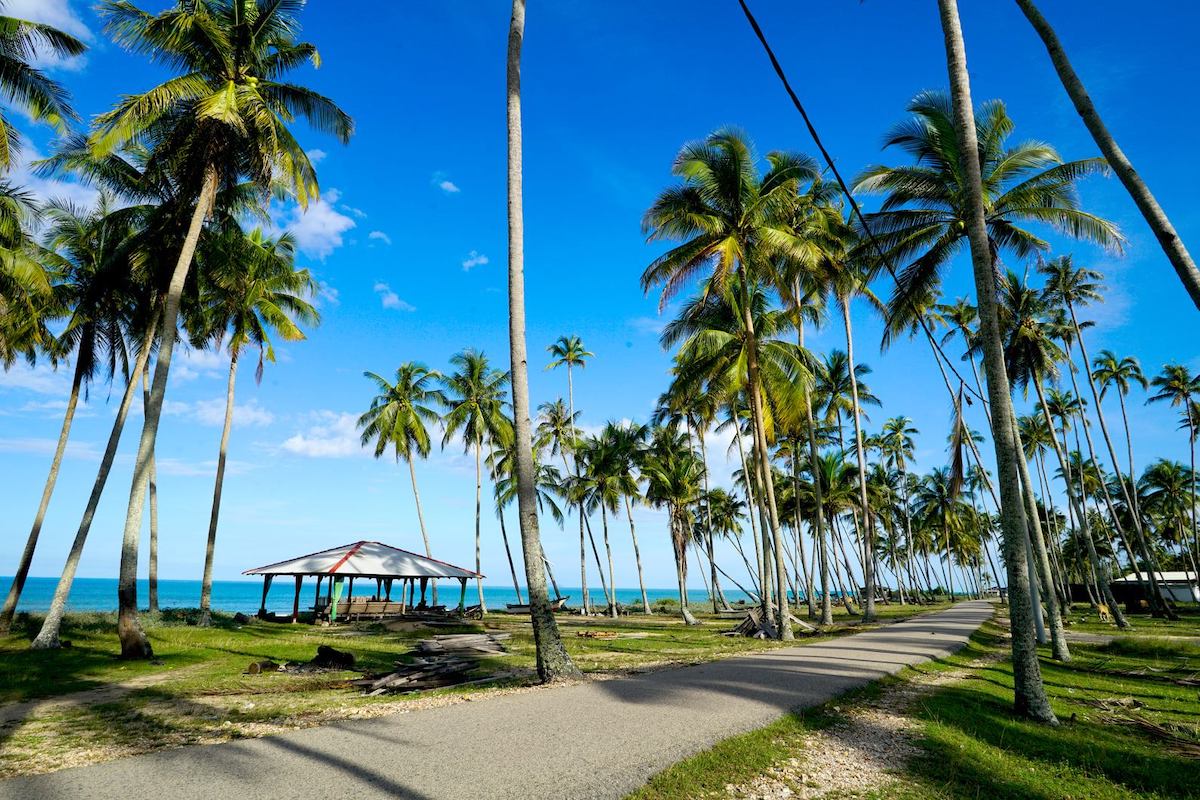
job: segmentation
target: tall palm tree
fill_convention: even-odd
[[[581,338],[576,335],[563,336],[546,349],[553,358],[545,369],[550,370],[563,366],[567,368],[568,388],[568,401],[572,414],[574,413],[573,386],[572,372],[574,367],[585,368],[589,360],[594,357],[594,353],[586,350]]]
[[[889,466],[898,471],[901,500],[901,506],[905,529],[905,541],[907,559],[911,563],[914,556],[912,549],[912,525],[907,464],[913,458],[915,450],[914,438],[919,432],[912,424],[912,420],[904,416],[896,416],[885,421],[879,437],[882,452]]]
[[[1092,377],[1100,386],[1099,400],[1103,400],[1105,395],[1110,388],[1116,387],[1125,433],[1128,461],[1128,473],[1131,477],[1136,475],[1133,453],[1132,437],[1128,417],[1125,399],[1134,384],[1139,384],[1144,391],[1149,385],[1137,358],[1133,356],[1118,357],[1112,350],[1105,349],[1100,351],[1092,362]],[[1132,493],[1135,511],[1138,497],[1136,491]]]
[[[994,251],[990,246],[984,186],[997,186],[1001,181],[985,183],[981,165],[996,163],[980,156],[979,148],[991,137],[977,133],[957,0],[938,0],[944,37],[952,102],[939,104],[944,125],[936,134],[934,127],[922,126],[925,135],[917,137],[944,144],[940,151],[947,156],[935,170],[944,189],[948,181],[961,189],[958,220],[965,221],[964,230],[948,237],[946,227],[939,224],[933,237],[928,237],[909,251],[939,241],[944,246],[927,249],[920,271],[931,277],[931,268],[948,256],[944,245],[962,241],[964,233],[969,239],[985,356],[984,361],[993,418],[993,436],[1002,500],[1001,517],[1009,582],[1014,682],[1014,705],[1018,713],[1053,725],[1057,722],[1046,695],[1036,652],[1029,610],[1029,575],[1021,544],[1026,533],[1017,469],[1020,454],[1008,378],[1005,369],[996,299]],[[1046,181],[1043,174],[1032,179],[1037,184],[1042,177],[1039,196],[1053,196],[1053,181]],[[896,207],[908,200],[904,192],[891,195]],[[1012,235],[1005,235],[1008,242],[1021,241]]]
[[[484,445],[505,447],[513,440],[512,423],[505,413],[510,374],[492,368],[487,358],[482,352],[469,349],[452,356],[450,364],[455,370],[442,378],[442,396],[445,403],[443,448],[461,434],[465,451],[474,453],[476,470],[475,505],[475,538],[476,572],[481,573],[482,460]],[[481,578],[476,578],[480,609],[486,611]]]
[[[504,518],[505,509],[516,499],[518,487],[515,469],[516,462],[514,448],[511,442],[508,447],[493,449],[489,462],[491,466],[497,515],[519,605],[523,602],[514,562],[510,550]],[[549,465],[535,461],[535,488],[539,513],[547,511],[559,526],[563,526],[564,516],[555,497],[563,492],[563,476],[558,470]],[[548,560],[542,552],[540,557],[555,592],[555,598],[562,598]]]
[[[754,454],[763,475],[771,475],[758,351],[751,301],[755,288],[780,258],[810,259],[810,248],[790,229],[789,208],[800,184],[817,179],[816,163],[808,157],[778,152],[767,154],[768,171],[760,176],[752,146],[735,130],[720,130],[700,142],[686,145],[677,156],[672,171],[683,183],[662,192],[642,218],[649,241],[671,240],[679,243],[654,260],[641,275],[644,291],[662,285],[661,305],[706,270],[713,291],[724,292],[728,287],[739,298],[747,343],[747,392],[750,403]],[[779,516],[771,480],[763,481],[764,502],[772,541],[780,543]],[[786,602],[780,604],[780,638],[793,638]],[[782,554],[776,546],[776,571],[783,573]]]
[[[1200,374],[1192,374],[1188,368],[1180,364],[1172,363],[1163,366],[1162,371],[1149,382],[1157,391],[1147,399],[1151,403],[1167,401],[1172,407],[1181,407],[1188,432],[1189,444],[1191,483],[1191,495],[1196,495],[1196,448],[1197,430],[1194,417],[1190,412],[1191,406],[1200,395]],[[1196,558],[1200,559],[1200,529],[1197,525],[1196,502],[1190,503],[1190,518],[1192,538],[1192,548]]]
[[[60,134],[65,134],[78,116],[71,107],[67,90],[32,63],[37,56],[71,57],[81,55],[87,46],[76,38],[52,26],[4,15],[0,17],[0,93],[11,104],[17,106],[34,121],[49,124]],[[21,134],[0,110],[0,173],[11,168],[21,140]],[[0,13],[4,10],[4,3],[0,3]]]
[[[194,345],[212,341],[218,349],[225,343],[230,358],[224,419],[220,442],[207,540],[200,601],[200,625],[209,625],[215,546],[230,433],[233,420],[236,379],[241,354],[248,347],[255,347],[260,354],[254,379],[260,383],[265,362],[275,362],[272,336],[291,342],[306,338],[299,324],[314,325],[319,323],[319,314],[306,298],[315,293],[316,284],[308,270],[298,270],[294,267],[295,239],[289,233],[272,238],[257,228],[246,234],[233,230],[201,265],[202,284],[197,328],[193,333]]]
[[[123,537],[120,571],[118,633],[124,658],[150,658],[153,652],[137,618],[136,584],[138,536],[148,480],[148,463],[154,448],[175,340],[180,300],[201,233],[215,206],[218,190],[246,177],[262,190],[287,191],[304,207],[319,191],[313,166],[287,126],[295,117],[305,117],[313,127],[347,142],[353,131],[353,121],[329,99],[305,87],[283,82],[288,72],[307,61],[316,66],[321,62],[315,46],[296,41],[298,5],[254,0],[183,0],[156,15],[127,2],[106,1],[99,9],[107,30],[121,47],[143,54],[175,73],[147,92],[122,98],[112,110],[97,117],[90,142],[96,155],[111,154],[131,144],[155,143],[147,169],[152,172],[172,172],[181,185],[191,187],[194,208],[165,293],[161,335],[150,399],[137,452]]]
[[[603,543],[607,559],[608,583],[613,587],[608,612],[615,618],[619,612],[615,591],[616,586],[611,547],[608,534],[608,514],[617,512],[622,494],[622,487],[618,479],[620,469],[617,452],[612,448],[609,440],[603,437],[589,437],[582,442],[577,452],[577,461],[580,507],[581,512],[592,513],[598,509],[601,515]]]
[[[652,614],[646,590],[639,545],[632,513],[633,505],[641,500],[640,479],[637,473],[646,440],[650,432],[646,426],[634,423],[610,423],[605,426],[600,436],[611,454],[613,465],[613,476],[617,489],[623,500],[629,525],[635,558],[635,562],[644,613]]]
[[[650,433],[651,440],[642,464],[642,470],[647,482],[646,497],[648,503],[667,509],[670,536],[674,554],[682,619],[688,625],[699,624],[689,609],[687,590],[687,547],[693,522],[694,506],[701,491],[702,464],[685,437],[674,432],[670,428],[660,427]]]
[[[378,392],[372,399],[370,406],[358,419],[357,427],[361,432],[362,446],[373,446],[376,459],[391,449],[397,461],[403,460],[408,467],[416,511],[426,555],[432,557],[431,545],[425,523],[415,469],[415,460],[427,458],[432,448],[428,426],[438,424],[442,418],[434,406],[446,404],[445,396],[437,385],[443,376],[418,362],[405,362],[398,367],[392,381],[374,372],[364,372],[364,376],[373,382]],[[433,581],[433,604],[438,605],[437,584]]]
[[[44,242],[44,255],[56,278],[52,289],[55,306],[66,311],[58,335],[48,343],[52,358],[71,356],[75,363],[60,432],[35,516],[0,615],[0,630],[8,631],[27,577],[55,486],[79,401],[98,372],[104,369],[113,377],[118,368],[129,365],[125,338],[130,319],[133,290],[130,274],[134,255],[130,244],[136,227],[133,214],[115,208],[115,199],[105,193],[93,209],[86,210],[65,202],[53,201],[42,212],[47,225]]]
[[[506,68],[507,100],[508,175],[509,317],[511,368],[513,379],[513,417],[520,526],[539,676],[546,682],[577,677],[579,673],[563,646],[549,603],[544,574],[538,563],[542,554],[538,526],[536,483],[533,453],[525,331],[523,239],[522,148],[520,73],[521,52],[524,39],[525,0],[513,0],[508,39]]]
[[[1016,0],[1017,4],[1038,34],[1046,48],[1055,69],[1076,110],[1105,158],[1136,204],[1195,305],[1200,309],[1200,271],[1163,209],[1107,128],[1078,75],[1071,64],[1055,31],[1031,0]]]

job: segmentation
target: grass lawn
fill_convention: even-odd
[[[1000,627],[989,623],[956,656],[917,668],[923,673],[955,668],[967,671],[967,678],[933,690],[905,713],[917,722],[914,735],[919,755],[904,767],[895,783],[864,796],[910,800],[1066,798],[1200,798],[1200,642],[1124,635],[1109,644],[1072,644],[1073,661],[1062,665],[1042,655],[1043,676],[1061,726],[1051,728],[1015,719],[1011,713],[1012,672],[1006,660],[1007,642]],[[787,716],[769,727],[729,740],[660,774],[633,797],[641,800],[729,796],[726,785],[747,783],[777,764],[806,757],[799,740],[806,733],[835,724],[854,703],[868,703],[895,682],[914,679],[918,673],[909,669],[892,680],[878,683],[819,708]],[[1139,628],[1152,627],[1139,619]]]
[[[481,662],[479,676],[516,672],[498,685],[508,689],[534,683],[534,648],[528,618],[497,613],[461,630],[367,623],[326,627],[253,621],[240,625],[227,615],[216,615],[209,629],[187,624],[192,614],[167,611],[157,618],[142,618],[156,655],[153,662],[127,662],[116,659],[115,614],[70,614],[64,622],[63,635],[73,646],[55,651],[32,652],[26,647],[40,625],[40,618],[20,614],[12,634],[0,639],[0,716],[15,703],[26,703],[10,722],[0,722],[0,777],[98,761],[167,746],[253,736],[350,717],[390,713],[418,703],[451,701],[454,694],[496,691],[495,685],[445,689],[420,695],[367,698],[345,684],[356,672],[245,675],[249,663],[265,659],[308,661],[321,643],[354,653],[361,670],[385,673],[416,640],[446,632],[492,630],[511,632],[507,655]],[[700,626],[686,627],[673,615],[632,616],[618,619],[558,616],[568,650],[584,672],[600,674],[691,663],[780,646],[776,642],[720,636],[737,621],[700,614]],[[841,635],[863,627],[839,608],[834,627],[804,641]],[[882,619],[899,619],[947,606],[880,606]],[[588,631],[616,632],[616,638],[592,638],[578,635]]]
[[[1074,604],[1068,617],[1070,630],[1111,635],[1200,637],[1200,608],[1193,604],[1178,608],[1179,620],[1156,619],[1142,613],[1130,618],[1131,630],[1121,631],[1113,624],[1100,621],[1097,615],[1085,604]]]

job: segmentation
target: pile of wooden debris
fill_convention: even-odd
[[[354,670],[355,656],[351,653],[337,650],[326,645],[320,645],[314,658],[307,662],[291,661],[281,664],[271,660],[253,661],[246,670],[246,674],[259,674],[271,672],[309,673],[314,672]]]
[[[469,673],[474,670],[482,656],[504,654],[502,642],[511,636],[507,633],[471,633],[439,635],[418,642],[413,650],[406,654],[411,660],[407,662],[398,661],[394,671],[385,675],[369,677],[351,682],[370,696],[394,693],[405,693],[476,682],[468,679]],[[493,680],[500,676],[493,675],[477,680]]]

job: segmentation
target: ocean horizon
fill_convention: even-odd
[[[212,590],[212,608],[219,611],[253,613],[259,609],[262,593],[262,580],[214,580]],[[117,578],[75,578],[68,602],[68,611],[115,611],[117,607]],[[158,582],[159,608],[194,608],[199,607],[201,580],[160,580]],[[26,581],[18,607],[18,612],[44,613],[49,609],[59,578],[31,577]],[[272,585],[265,604],[269,612],[291,613],[295,584],[289,579],[276,579]],[[517,603],[517,597],[513,588],[484,584],[484,597],[489,608],[503,608],[506,603]],[[460,589],[457,581],[450,581],[440,585],[439,602],[445,605],[457,605]],[[301,610],[311,609],[314,600],[315,580],[307,578],[301,593]],[[661,599],[678,599],[677,588],[647,588],[646,593],[651,602]],[[641,602],[640,588],[616,588],[617,601],[623,603]],[[708,593],[702,589],[691,589],[688,593],[689,603],[699,605],[710,602]],[[145,578],[138,581],[138,602],[140,608],[147,608],[149,586]],[[568,605],[578,606],[581,594],[579,587],[562,586],[561,593],[569,596]],[[355,592],[374,594],[374,581],[356,583]],[[474,584],[468,584],[466,601],[470,606],[478,602],[478,594]],[[588,587],[593,603],[603,603],[604,593],[599,587]],[[723,590],[730,602],[749,598],[739,590]],[[0,575],[0,592],[7,593],[13,577]],[[526,587],[521,586],[522,598],[527,601]],[[398,599],[399,586],[395,586],[394,590]]]

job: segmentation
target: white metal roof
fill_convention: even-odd
[[[1195,582],[1196,578],[1196,573],[1189,571],[1168,571],[1164,572],[1155,572],[1156,581],[1167,583],[1178,583]],[[1137,573],[1130,573],[1119,579],[1120,582],[1137,582],[1138,578]],[[1143,580],[1148,576],[1148,572],[1142,571]]]
[[[360,541],[245,571],[246,575],[322,575],[357,576],[382,578],[475,578],[484,576],[470,570],[375,541]]]

